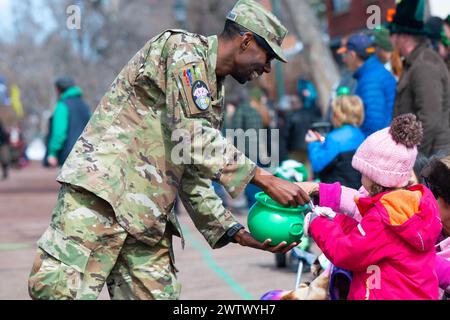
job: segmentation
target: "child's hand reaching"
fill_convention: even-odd
[[[332,220],[335,218],[336,214],[331,208],[325,207],[320,207],[316,206],[314,210],[315,213],[320,216],[327,217]]]
[[[309,237],[309,228],[312,222],[317,216],[314,212],[310,212],[305,216],[304,223],[304,237]]]
[[[304,221],[304,234],[305,236],[309,236],[309,228],[312,222],[317,216],[326,217],[332,220],[335,218],[336,214],[331,208],[325,207],[321,207],[315,206],[312,212],[308,213],[305,218]]]

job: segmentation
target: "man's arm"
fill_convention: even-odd
[[[197,175],[194,167],[191,166],[186,168],[181,181],[179,192],[180,198],[194,223],[196,227],[202,234],[210,246],[214,249],[220,248],[232,242],[245,246],[277,253],[283,253],[289,251],[298,244],[296,242],[287,247],[285,242],[275,247],[269,247],[270,240],[261,243],[252,237],[232,214],[231,212],[224,207],[221,200],[216,194],[212,186],[211,180],[201,177]]]
[[[179,194],[181,200],[183,204],[194,223],[196,227],[204,237],[213,250],[227,245],[229,241],[219,241],[225,236],[227,231],[236,225],[240,225],[239,221],[235,219],[231,212],[224,207],[221,199],[216,194],[213,188],[211,180],[201,177],[195,173],[195,169],[191,166],[187,166],[180,183]]]
[[[174,60],[174,54],[168,53],[166,81],[166,111],[162,116],[164,129],[169,131],[168,135],[173,137],[174,133],[178,135],[178,139],[172,139],[178,141],[181,136],[187,136],[191,147],[183,149],[189,154],[183,154],[183,164],[194,165],[200,176],[220,182],[232,197],[237,197],[250,182],[259,186],[275,200],[285,205],[302,205],[309,200],[308,195],[296,185],[274,177],[273,175],[260,169],[224,138],[219,130],[215,129],[212,125],[208,113],[212,113],[211,106],[205,110],[201,111],[190,101],[183,85],[182,71],[186,66]],[[206,69],[201,60],[194,62],[202,70]]]
[[[188,90],[192,90],[192,86],[186,86],[182,74],[184,69],[193,65],[185,66],[182,60],[174,60],[174,54],[169,52],[167,64],[166,97],[166,112],[162,116],[163,124],[170,133],[173,145],[181,137],[186,138],[191,146],[183,149],[182,163],[186,165],[193,165],[203,177],[219,181],[233,198],[239,195],[254,176],[256,165],[248,159],[222,136],[221,132],[211,125],[212,108],[211,104],[203,111],[190,100],[191,92],[184,92]],[[197,60],[194,65],[201,70],[206,70],[203,60]],[[203,74],[201,79],[208,85],[206,75]]]

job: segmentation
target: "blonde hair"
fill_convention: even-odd
[[[360,127],[364,120],[364,106],[362,100],[358,96],[350,95],[344,95],[338,97],[334,100],[332,104],[332,108],[334,116],[333,120],[335,127],[340,127],[346,124],[352,125],[353,126]]]

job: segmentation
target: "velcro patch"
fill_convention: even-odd
[[[237,14],[231,11],[232,12],[229,12],[226,18],[234,22],[236,21],[237,15]]]
[[[178,77],[181,84],[182,94],[186,107],[186,115],[191,116],[205,113],[210,111],[211,101],[211,93],[207,83],[206,73],[203,64],[193,63],[180,68]]]

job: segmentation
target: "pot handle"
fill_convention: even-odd
[[[303,225],[304,224],[296,222],[298,223],[292,223],[290,226],[290,228],[289,233],[293,236],[299,236],[303,234]],[[300,230],[296,232],[292,231],[293,230],[295,226],[299,226],[301,228],[297,228]],[[297,229],[296,227],[295,229]]]

